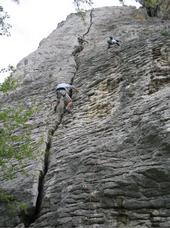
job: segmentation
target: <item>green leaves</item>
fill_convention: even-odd
[[[9,167],[10,161],[12,159],[19,161],[25,158],[29,158],[32,156],[31,135],[28,122],[29,118],[33,115],[34,111],[34,109],[25,110],[23,106],[20,106],[16,108],[7,108],[1,111],[0,112],[0,165],[4,169],[6,169],[6,173],[10,174],[9,173],[9,169],[10,170],[14,169],[11,167]]]
[[[17,199],[17,197],[3,189],[0,188],[0,201],[1,205],[2,203],[6,206],[7,212],[8,213],[12,216],[12,215],[14,216],[18,214],[22,215],[23,216],[27,215],[28,214],[29,204],[20,200],[21,199]]]
[[[15,197],[12,195],[8,193],[1,189],[0,190],[0,202],[7,202],[8,203],[15,200]]]
[[[15,80],[10,76],[1,84],[0,85],[0,91],[2,91],[4,93],[9,92],[7,91],[15,90],[17,86],[17,81]]]
[[[145,0],[145,6],[148,7],[155,7],[159,4],[159,0]]]
[[[0,7],[0,35],[3,35],[10,36],[10,34],[9,30],[11,27],[11,25],[5,21],[9,18],[9,14],[8,16],[7,11],[6,13],[1,5]]]

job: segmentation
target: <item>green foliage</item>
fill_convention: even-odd
[[[170,36],[170,32],[166,30],[163,30],[159,33],[162,33],[160,34],[166,37],[169,37]]]
[[[10,36],[10,34],[9,30],[11,26],[10,24],[5,21],[9,18],[9,16],[4,10],[2,6],[0,4],[0,35],[5,35]]]
[[[19,200],[13,195],[9,193],[2,189],[0,189],[0,203],[4,203],[4,205],[5,205],[7,209],[9,214],[11,215],[22,214],[23,216],[28,214],[29,204],[25,202],[23,202],[20,200]]]
[[[11,214],[16,215],[19,211],[21,214],[21,211],[23,215],[26,215],[29,207],[28,204],[29,203],[22,202],[16,199],[12,202],[8,202],[8,206],[7,204],[8,210],[9,210]]]
[[[1,189],[0,190],[0,202],[3,202],[8,203],[15,200],[15,197],[12,195],[8,193]]]
[[[82,10],[80,11],[79,11],[75,14],[80,17],[85,24],[85,17],[86,13]]]
[[[20,161],[25,158],[30,158],[32,155],[31,136],[30,138],[29,126],[27,122],[34,112],[34,109],[25,110],[22,106],[20,106],[15,109],[13,108],[7,108],[1,111],[0,112],[0,122],[2,127],[0,127],[0,165],[4,169],[5,175],[7,179],[13,178],[15,171],[14,167],[13,166],[9,166],[9,162],[11,159],[15,159],[16,161]]]
[[[153,17],[159,16],[158,15],[159,9],[161,2],[160,0],[143,0],[141,4],[146,8],[148,16]]]
[[[10,36],[10,31],[9,31],[12,26],[6,21],[9,17],[8,13],[4,11],[4,7],[3,9],[2,5],[0,5],[0,36],[3,35]],[[19,3],[19,0],[13,0],[14,2]]]
[[[0,85],[0,91],[2,91],[4,93],[9,92],[7,91],[15,90],[17,86],[17,81],[15,80],[10,76],[1,84]]]
[[[159,4],[159,0],[145,0],[144,3],[145,1],[145,6],[148,7],[153,7],[153,8],[157,6]]]

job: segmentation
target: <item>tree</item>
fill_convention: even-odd
[[[10,30],[11,26],[9,23],[7,23],[6,19],[10,18],[9,17],[8,13],[5,11],[4,12],[4,8],[0,5],[0,36],[3,35],[11,36],[10,35],[9,28]],[[19,3],[19,0],[11,0],[17,3]]]
[[[7,11],[6,13],[1,5],[0,7],[0,35],[5,35],[9,36],[10,34],[9,30],[11,26],[10,24],[6,22],[6,19],[10,17],[8,16]]]
[[[92,6],[93,2],[92,0],[73,0],[73,1],[76,6],[77,11],[81,11],[82,10],[81,5],[82,4],[86,4],[90,6]]]

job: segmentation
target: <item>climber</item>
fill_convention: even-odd
[[[120,46],[119,42],[121,41],[117,39],[116,39],[111,36],[110,35],[109,40],[107,40],[108,45],[108,49],[114,44],[118,45],[119,46]]]
[[[69,113],[71,113],[71,109],[73,105],[72,100],[69,94],[71,91],[72,93],[72,89],[73,89],[77,92],[79,91],[75,86],[70,84],[65,83],[61,83],[57,85],[56,88],[57,95],[58,99],[61,95],[64,97],[64,102],[65,100],[66,104],[65,110]]]
[[[79,45],[85,45],[83,44],[87,43],[89,42],[85,40],[82,36],[78,36],[77,40],[78,40]]]

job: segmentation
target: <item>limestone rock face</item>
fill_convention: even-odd
[[[167,19],[170,19],[170,1],[168,0],[163,0],[165,1],[161,1],[160,10],[160,16]]]
[[[49,37],[41,42],[38,49],[19,63],[14,78],[20,80],[20,84],[15,91],[0,97],[1,107],[9,105],[15,106],[19,103],[38,107],[37,111],[30,120],[34,159],[24,159],[24,174],[19,168],[15,179],[8,181],[1,176],[0,189],[14,195],[21,202],[27,203],[28,207],[25,212],[21,206],[13,216],[8,209],[9,202],[1,202],[0,207],[0,227],[62,228],[81,227],[94,228],[133,228],[170,227],[170,126],[170,58],[169,21],[164,21],[157,18],[148,19],[142,10],[131,7],[104,7],[86,13],[84,21],[77,15],[70,15],[65,22],[60,23],[57,29],[51,33]],[[79,88],[79,93],[72,93],[74,106],[71,114],[64,113],[63,100],[56,100],[55,85],[61,82],[72,83]],[[107,40],[110,34],[121,40],[120,46],[113,46],[107,50]],[[86,42],[80,44],[76,39],[81,35]]]

